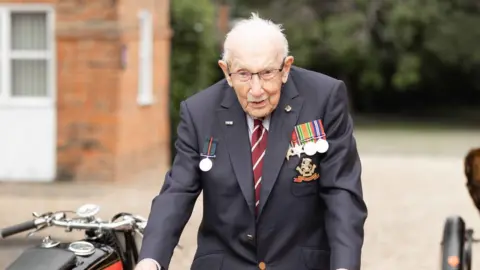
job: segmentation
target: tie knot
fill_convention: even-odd
[[[262,125],[262,120],[258,119],[254,119],[254,127]]]

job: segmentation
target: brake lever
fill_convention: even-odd
[[[48,212],[41,214],[40,214],[36,212],[32,212],[33,217],[38,218],[43,218],[51,216],[55,213],[52,212]]]
[[[49,226],[46,224],[44,224],[40,226],[33,231],[28,233],[26,237],[27,238],[31,237],[32,236],[36,233],[46,228],[47,227]]]
[[[32,212],[32,216],[36,218],[37,219],[44,219],[47,221],[46,223],[39,226],[33,231],[29,232],[26,236],[26,238],[32,237],[35,233],[40,231],[48,227],[48,218],[54,213],[52,212],[48,212],[41,214],[40,214],[36,212]]]

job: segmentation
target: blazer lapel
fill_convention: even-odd
[[[247,122],[245,113],[239,103],[233,89],[226,84],[224,96],[220,107],[218,111],[218,121],[220,121],[219,125],[223,128],[224,137],[236,178],[247,203],[253,216],[254,214],[254,198],[253,175],[251,157],[251,146],[250,142]]]
[[[297,122],[303,103],[303,98],[297,94],[298,92],[291,78],[290,78],[284,86],[282,90],[283,92],[279,104],[273,113],[271,119],[268,137],[267,149],[264,158],[259,211],[258,217],[260,216],[277,179],[280,170],[284,162],[291,138],[292,132]],[[290,110],[286,109],[289,105]]]

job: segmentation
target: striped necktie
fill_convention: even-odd
[[[260,193],[262,177],[263,160],[266,150],[268,133],[266,129],[264,128],[261,120],[255,119],[254,121],[254,125],[252,137],[252,158],[253,170],[255,193],[255,213],[258,214],[258,208],[260,200]]]

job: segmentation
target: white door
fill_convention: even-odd
[[[17,5],[0,4],[0,181],[53,181],[56,174],[56,124],[55,57],[54,14],[50,7],[41,5],[15,4]]]

